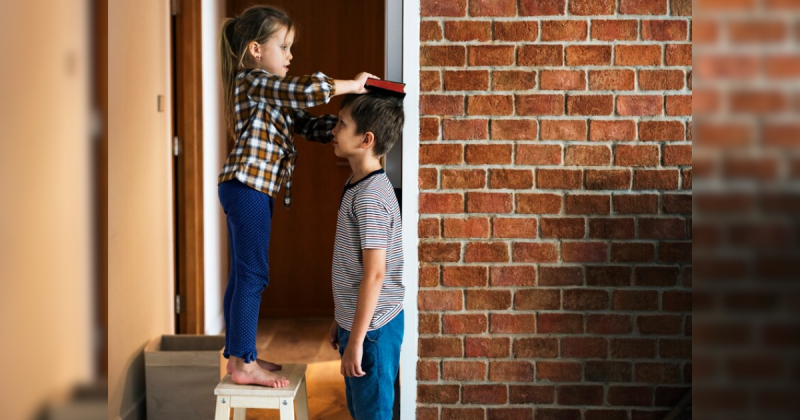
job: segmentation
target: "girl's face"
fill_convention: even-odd
[[[258,45],[253,54],[257,65],[271,73],[284,77],[287,75],[292,57],[291,50],[295,34],[294,31],[287,31],[287,27],[282,27],[277,31],[265,43]]]

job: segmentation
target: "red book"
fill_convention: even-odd
[[[366,80],[365,87],[368,89],[374,91],[379,92],[400,98],[404,98],[406,94],[404,90],[405,83],[402,83],[369,78]]]

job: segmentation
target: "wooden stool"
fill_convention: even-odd
[[[296,401],[297,420],[309,420],[305,375],[308,366],[304,364],[284,364],[282,370],[274,373],[287,378],[290,382],[285,388],[274,388],[252,385],[237,385],[232,382],[230,375],[226,375],[213,391],[217,397],[215,420],[229,420],[231,409],[235,410],[233,420],[245,420],[246,408],[275,409],[280,409],[280,420],[295,420],[295,409],[294,402]]]

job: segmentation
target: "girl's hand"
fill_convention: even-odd
[[[354,345],[358,343],[350,343],[346,348],[342,357],[341,366],[341,374],[346,377],[361,377],[365,375],[361,368],[361,364],[363,353],[362,345]]]
[[[356,90],[352,93],[358,94],[362,94],[367,93],[367,89],[365,88],[365,84],[368,78],[377,79],[380,78],[367,72],[363,72],[356,75],[354,79]]]
[[[331,345],[331,346],[334,350],[338,350],[338,343],[339,345],[338,336],[338,326],[339,328],[338,321],[334,320],[330,328],[329,337],[329,341]]]

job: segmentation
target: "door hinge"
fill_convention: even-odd
[[[180,295],[176,295],[175,298],[175,311],[178,316],[181,312],[181,304]]]
[[[173,16],[176,16],[180,14],[180,0],[171,0],[171,12]]]
[[[180,153],[180,140],[178,136],[174,136],[173,139],[173,155],[177,157]]]

